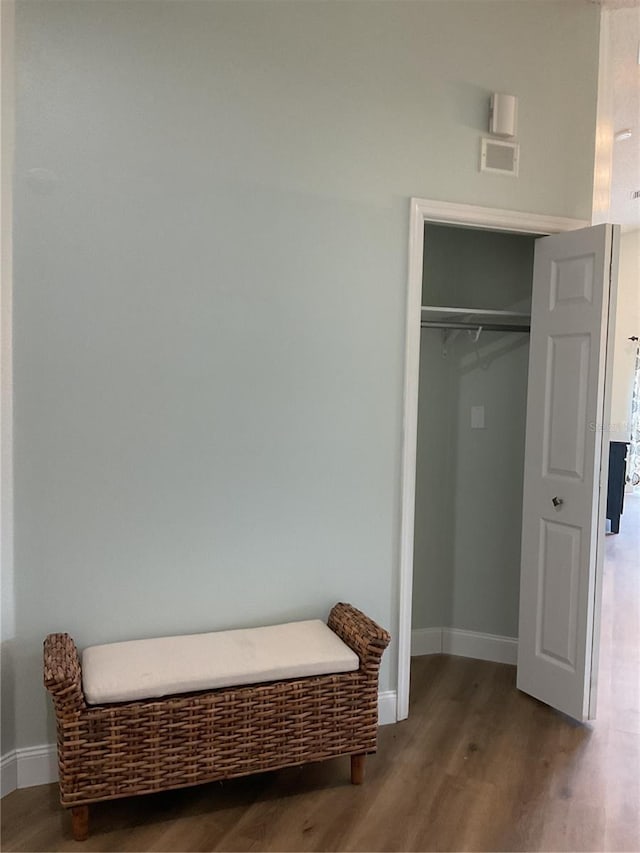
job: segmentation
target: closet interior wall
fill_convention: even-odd
[[[517,637],[522,501],[529,337],[528,333],[483,331],[475,343],[475,332],[422,329],[420,368],[412,629],[449,627],[510,637]],[[534,237],[444,226],[426,225],[422,305],[530,311]],[[471,429],[471,406],[485,406],[485,428]]]

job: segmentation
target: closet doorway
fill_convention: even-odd
[[[594,717],[604,508],[608,444],[602,440],[609,402],[606,357],[614,306],[618,232],[613,226],[589,227],[580,221],[414,199],[411,203],[405,380],[399,635],[398,720],[408,716],[412,613],[433,636],[433,650],[465,654],[465,643],[472,634],[514,636],[509,654],[517,655],[519,688],[580,720]]]

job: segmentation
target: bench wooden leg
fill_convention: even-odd
[[[88,838],[89,832],[89,805],[83,805],[71,808],[71,820],[72,834],[75,841],[84,841]]]
[[[351,783],[355,785],[359,785],[363,784],[364,778],[366,753],[357,754],[351,755]]]

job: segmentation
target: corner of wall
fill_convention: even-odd
[[[597,98],[592,211],[592,224],[600,224],[609,221],[610,213],[613,148],[612,97],[613,95],[610,65],[610,10],[603,6],[600,11],[600,21]]]
[[[13,658],[15,621],[13,539],[13,445],[12,316],[12,227],[13,205],[12,191],[14,140],[14,27],[15,0],[4,0],[0,5],[0,23],[1,61],[0,83],[2,108],[1,117],[0,149],[2,194],[0,208],[0,351],[1,373],[0,408],[0,530],[1,622],[1,715],[2,719],[1,746],[2,794],[6,793],[6,787],[16,786],[16,767],[13,758],[15,747],[15,684]]]

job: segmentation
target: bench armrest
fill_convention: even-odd
[[[360,669],[377,677],[382,655],[391,638],[389,633],[378,625],[361,611],[349,604],[339,603],[333,607],[329,616],[328,625],[358,656],[360,660]]]
[[[76,646],[72,638],[66,633],[49,634],[44,642],[44,682],[45,686],[52,696],[56,709],[57,714],[73,713],[86,707],[82,690],[82,681],[80,661]]]

